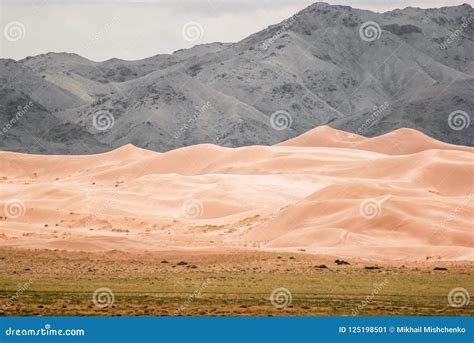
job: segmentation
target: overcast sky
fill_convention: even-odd
[[[96,61],[101,61],[114,57],[130,60],[140,59],[161,53],[168,53],[198,44],[218,41],[223,42],[235,42],[272,24],[278,23],[314,2],[314,0],[147,0],[72,0],[67,1],[53,0],[0,0],[2,36],[0,42],[0,57],[17,59],[48,52],[74,52]],[[466,2],[472,4],[472,0],[459,1],[451,0],[357,0],[327,0],[332,4],[341,4],[381,12],[392,9],[410,6],[423,8],[456,5]]]

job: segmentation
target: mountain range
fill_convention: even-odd
[[[434,9],[406,8],[380,13],[317,2],[280,23],[271,26],[236,43],[210,43],[134,61],[112,59],[102,62],[95,62],[73,53],[49,53],[25,58],[21,60],[0,59],[0,149],[20,152],[50,154],[86,154],[108,151],[127,144],[162,152],[189,145],[208,143],[231,147],[276,144],[319,126],[326,125],[368,137],[376,136],[400,128],[414,128],[436,139],[453,144],[474,146],[474,131],[470,121],[474,107],[474,9],[468,4]]]

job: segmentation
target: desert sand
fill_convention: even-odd
[[[229,148],[206,144],[183,148],[164,153],[148,151],[129,145],[107,153],[83,156],[50,156],[0,152],[0,246],[7,248],[52,249],[93,252],[115,250],[129,252],[186,251],[281,251],[380,260],[474,260],[473,224],[474,220],[474,149],[442,143],[411,129],[402,129],[374,138],[366,138],[327,127],[319,127],[298,137],[274,146],[257,146]]]

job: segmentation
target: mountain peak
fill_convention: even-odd
[[[102,62],[92,62],[75,54],[63,53],[48,53],[14,63],[1,61],[0,75],[7,86],[0,93],[0,119],[2,127],[9,124],[28,98],[35,104],[24,116],[29,119],[15,121],[14,128],[0,136],[0,147],[17,151],[56,153],[89,153],[110,150],[131,143],[138,147],[162,152],[186,146],[206,143],[230,147],[253,145],[273,145],[297,136],[317,126],[329,125],[333,128],[356,133],[348,138],[360,136],[373,137],[405,127],[415,129],[444,142],[462,145],[474,145],[474,125],[469,125],[474,107],[472,92],[474,77],[472,31],[469,26],[463,28],[464,19],[473,13],[469,5],[430,10],[408,8],[382,14],[343,6],[315,3],[284,21],[252,35],[235,44],[211,43],[135,61],[112,59]],[[112,125],[108,129],[97,130],[93,124],[96,116],[105,113]],[[320,135],[331,129],[323,127],[318,130]],[[76,144],[82,136],[86,144]]]

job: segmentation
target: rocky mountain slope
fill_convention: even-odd
[[[135,61],[113,60],[94,62],[75,54],[51,53],[26,58],[20,61],[0,60],[0,149],[39,153],[79,154],[105,151],[130,143],[139,147],[160,151],[201,143],[212,143],[227,146],[238,146],[258,144],[275,144],[323,124],[370,137],[403,127],[415,128],[437,139],[453,144],[474,145],[474,128],[469,123],[474,111],[474,10],[467,4],[437,9],[409,8],[380,13],[317,2],[284,21],[233,44],[213,43]]]

